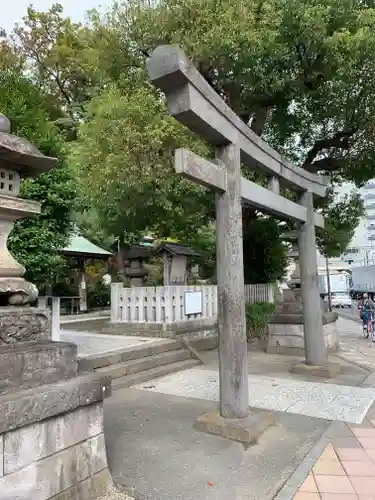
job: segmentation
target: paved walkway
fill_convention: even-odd
[[[112,335],[103,334],[87,331],[76,331],[65,329],[60,332],[60,340],[63,341],[76,343],[79,357],[83,357],[94,354],[100,354],[117,350],[126,347],[134,346],[135,347],[148,342],[155,342],[159,340],[166,340],[161,338],[144,337]]]
[[[355,423],[360,423],[366,415],[368,410],[375,400],[375,389],[333,384],[326,384],[318,381],[312,382],[281,378],[273,378],[265,376],[249,375],[249,395],[250,405],[254,407],[330,420],[334,420]],[[219,401],[219,375],[217,370],[213,371],[197,367],[169,375],[156,380],[151,384],[141,384],[134,387],[136,389],[162,393],[183,397],[202,399],[213,401]]]
[[[367,411],[367,416],[360,424],[354,425],[348,422],[340,423],[341,427],[334,427],[340,424],[332,424],[332,436],[322,448],[313,459],[308,455],[275,499],[283,500],[375,500],[375,404]],[[362,386],[375,387],[375,344],[361,336],[361,325],[356,321],[340,318],[338,323],[341,336],[341,344],[340,357],[367,369],[369,374]]]
[[[347,425],[347,436],[333,441],[326,448],[303,483],[294,497],[294,500],[375,500],[375,420],[366,420],[359,426]]]

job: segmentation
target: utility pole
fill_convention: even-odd
[[[331,313],[332,311],[332,303],[331,286],[329,268],[329,263],[327,255],[325,258],[326,268],[327,285],[328,299],[328,309]]]

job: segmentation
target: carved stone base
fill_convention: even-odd
[[[27,307],[8,307],[0,308],[0,348],[5,345],[10,345],[23,342],[39,341],[46,340],[51,340],[51,318],[49,309],[39,308]]]

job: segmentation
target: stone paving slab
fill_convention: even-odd
[[[325,447],[318,459],[312,463],[307,471],[300,479],[300,484],[296,493],[288,492],[288,488],[283,488],[282,492],[275,498],[279,500],[329,500],[375,500],[375,421],[370,416],[360,425],[347,425],[344,437],[333,438]]]
[[[77,345],[78,352],[78,356],[82,357],[90,355],[113,351],[126,347],[135,346],[139,346],[148,342],[154,342],[160,340],[166,340],[164,339],[157,339],[149,337],[120,336],[112,335],[104,335],[99,333],[87,332],[81,332],[65,329],[61,331],[60,338],[61,341],[72,342]]]
[[[259,408],[302,415],[330,420],[335,420],[353,423],[361,423],[375,399],[375,389],[354,387],[316,382],[308,382],[297,380],[251,375],[249,379],[249,389],[250,405]],[[136,389],[140,389],[167,394],[213,401],[219,401],[219,385],[218,372],[194,368],[155,380],[151,383],[135,386]]]

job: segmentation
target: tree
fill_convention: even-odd
[[[243,229],[244,275],[245,284],[260,283],[269,283],[280,279],[284,276],[287,263],[287,248],[282,242],[281,238],[282,228],[274,218],[261,216],[248,216],[244,218],[246,225]]]
[[[212,196],[204,189],[177,177],[173,170],[173,153],[176,148],[189,145],[206,155],[208,149],[198,140],[193,138],[186,129],[166,114],[164,104],[150,86],[140,86],[133,89],[120,90],[114,86],[92,100],[87,109],[86,121],[79,128],[78,139],[70,144],[69,162],[76,170],[83,198],[87,206],[94,206],[100,216],[101,222],[108,232],[121,238],[122,242],[129,245],[138,242],[146,232],[154,232],[162,238],[172,236],[185,239],[209,222],[212,206]]]
[[[23,181],[21,188],[21,196],[42,202],[42,213],[38,216],[18,221],[9,238],[9,249],[15,256],[27,269],[26,278],[43,288],[46,284],[51,282],[62,263],[57,250],[66,245],[71,228],[71,213],[75,198],[75,190],[71,171],[64,163],[62,159],[63,142],[57,130],[52,124],[47,113],[44,95],[40,92],[39,88],[18,72],[11,70],[6,70],[0,73],[0,111],[8,116],[12,124],[12,133],[26,138],[47,155],[61,158],[59,167],[34,179]]]
[[[363,200],[358,192],[354,191],[348,195],[346,195],[334,203],[328,203],[323,210],[325,217],[325,226],[324,231],[318,229],[317,236],[318,246],[321,253],[327,257],[338,257],[345,251],[353,237],[359,220],[364,214]]]
[[[374,164],[375,138],[372,124],[375,108],[375,12],[373,3],[354,0],[255,0],[237,1],[163,0],[157,3],[137,1],[124,3],[117,12],[117,29],[121,28],[140,50],[149,53],[160,43],[178,44],[186,51],[208,82],[254,131],[296,164],[308,170],[333,173],[334,182],[353,181],[359,186],[374,176]],[[353,199],[349,198],[336,206],[349,211]],[[358,218],[350,217],[350,233],[357,226]],[[340,233],[329,229],[330,235],[326,240]],[[330,217],[339,214],[338,210],[331,210]]]
[[[354,0],[256,0],[236,1],[164,0],[154,3],[137,1],[125,3],[118,13],[118,21],[125,32],[144,52],[151,52],[159,43],[177,44],[183,47],[212,86],[258,135],[262,135],[289,158],[309,170],[337,171],[345,177],[358,181],[366,177],[366,167],[373,165],[373,147],[372,119],[374,106],[375,38],[375,12],[371,3]],[[358,171],[360,166],[364,168],[361,175]]]
[[[89,25],[76,24],[63,17],[61,6],[56,5],[44,14],[29,9],[24,26],[16,30],[10,45],[27,63],[33,77],[59,103],[66,116],[57,118],[56,122],[69,140],[74,139],[79,123],[85,118],[88,103],[93,102],[91,110],[103,99],[109,109],[108,95],[113,91],[127,96],[130,89],[149,89],[144,63],[148,54],[160,43],[176,43],[184,48],[210,84],[243,119],[249,126],[289,159],[305,169],[334,173],[333,181],[353,180],[359,185],[374,175],[373,162],[374,61],[375,19],[372,3],[355,0],[252,0],[240,1],[162,0],[158,2],[144,2],[129,0],[105,17],[91,11]],[[178,222],[175,228],[173,222],[162,228],[165,234],[171,231],[186,236],[179,226],[181,206],[177,203],[176,215],[172,208],[162,213]],[[97,211],[106,231],[110,213],[103,205],[100,197],[91,195],[90,203]],[[169,178],[163,190],[157,192],[167,200],[176,201]],[[207,198],[204,217],[211,213],[211,199]],[[140,197],[140,190],[128,190],[129,195]],[[121,147],[121,141],[111,141],[111,147]],[[195,195],[188,198],[191,205],[197,205]],[[95,150],[95,133],[91,131],[91,141]],[[113,193],[122,204],[123,197],[117,192]],[[118,151],[114,156],[121,170]],[[80,158],[89,157],[87,141],[86,152]],[[80,142],[86,131],[82,126]],[[111,190],[115,185],[114,176],[111,181]],[[357,222],[351,217],[352,229]],[[107,211],[105,217],[101,217],[102,209]],[[88,116],[92,125],[94,116]]]

